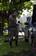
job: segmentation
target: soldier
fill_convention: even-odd
[[[16,23],[16,16],[15,15],[11,13],[9,17],[10,27],[9,26],[10,33],[9,40],[10,46],[12,46],[13,36],[15,36],[16,46],[17,46],[18,35],[18,31],[17,27],[18,25]]]

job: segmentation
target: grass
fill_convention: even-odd
[[[13,41],[13,45],[12,48],[10,48],[9,43],[5,43],[4,40],[6,38],[1,37],[3,38],[0,38],[0,44],[1,42],[0,47],[0,56],[2,56],[8,54],[9,52],[18,53],[19,53],[24,50],[27,51],[31,49],[31,46],[29,45],[30,44],[24,41],[20,41],[18,42],[18,46],[16,48],[15,41]]]

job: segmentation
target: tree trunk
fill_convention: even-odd
[[[36,26],[36,5],[34,5],[33,12],[32,20],[32,24],[35,28]],[[36,48],[36,43],[35,45],[36,41],[36,33],[35,35],[36,32],[36,30],[34,34],[33,37],[34,37],[32,45],[33,44]]]
[[[33,10],[32,22],[33,26],[35,22],[36,24],[36,5],[34,5]]]

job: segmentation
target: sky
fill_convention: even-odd
[[[27,21],[27,17],[31,17],[33,13],[33,8],[29,10],[26,9],[25,11],[23,8],[22,16],[21,14],[19,20],[17,17],[18,21],[20,20],[22,23]],[[32,7],[32,6],[31,5],[31,7]]]
[[[34,4],[36,4],[36,0],[29,0]]]

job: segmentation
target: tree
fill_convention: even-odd
[[[11,2],[8,1],[10,0],[1,0],[0,6],[0,10],[4,10],[8,11],[6,10],[10,11],[14,11],[15,10],[18,16],[21,10],[22,13],[22,9],[26,9],[26,8],[30,9],[32,4],[32,3],[28,1],[30,0],[11,0]],[[28,5],[29,5],[29,6],[28,7]]]

